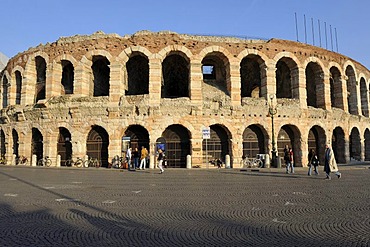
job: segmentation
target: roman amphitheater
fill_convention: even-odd
[[[293,148],[296,166],[307,166],[309,149],[315,148],[323,160],[325,143],[331,143],[339,163],[370,160],[370,139],[369,94],[370,72],[366,67],[346,56],[321,48],[297,42],[276,39],[264,40],[228,37],[182,35],[172,32],[157,32],[141,31],[132,35],[122,36],[100,32],[85,36],[79,35],[61,38],[54,42],[31,48],[11,58],[1,73],[1,154],[6,160],[6,165],[14,165],[17,157],[25,155],[33,166],[41,157],[50,156],[53,166],[63,166],[65,160],[71,157],[94,157],[100,159],[103,166],[108,167],[113,157],[121,154],[128,147],[148,147],[150,154],[150,168],[154,168],[156,150],[160,144],[165,150],[169,167],[174,168],[208,167],[211,159],[219,158],[226,163],[226,167],[239,168],[242,156],[254,157],[258,154],[271,154],[275,149],[281,157],[283,148],[287,144]]]

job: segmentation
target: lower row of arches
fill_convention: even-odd
[[[325,145],[328,141],[331,143],[338,163],[347,163],[346,155],[351,159],[360,160],[370,160],[370,132],[367,128],[364,134],[364,144],[363,148],[360,134],[357,128],[353,128],[349,137],[348,147],[346,147],[346,140],[344,132],[341,127],[337,127],[333,130],[331,138],[328,138],[324,129],[317,125],[312,127],[309,131],[307,139],[302,138],[299,129],[293,125],[283,125],[279,131],[276,139],[278,154],[282,158],[285,144],[293,148],[296,165],[301,166],[303,149],[302,140],[306,140],[307,146],[307,151],[311,149],[315,149],[319,156],[320,161],[324,159]],[[242,138],[242,150],[233,150],[233,146],[231,133],[222,125],[210,125],[210,139],[203,140],[202,145],[202,153],[203,163],[212,159],[220,159],[224,162],[226,154],[231,156],[231,166],[236,159],[235,155],[254,157],[258,154],[262,154],[269,153],[271,149],[270,139],[266,131],[262,126],[257,124],[248,126],[244,131]],[[164,147],[168,163],[168,167],[177,168],[186,168],[186,163],[187,155],[192,154],[192,139],[190,131],[182,125],[176,124],[169,126],[165,129],[160,137],[155,140],[150,140],[149,133],[142,125],[131,125],[126,130],[123,137],[129,138],[129,145],[132,149],[145,147],[151,152],[155,153],[158,146]],[[103,166],[107,167],[109,163],[109,134],[103,127],[96,125],[91,127],[86,139],[86,155],[100,160]],[[7,148],[12,150],[12,154],[18,157],[21,155],[29,156],[36,155],[38,161],[44,156],[44,137],[38,128],[32,128],[31,153],[20,154],[19,149],[20,142],[18,133],[14,128],[11,134],[12,146],[8,147],[5,133],[1,129],[0,134],[1,145],[0,149],[2,157],[7,156]],[[71,158],[75,153],[73,145],[71,132],[66,128],[60,126],[57,147],[57,154],[61,156],[61,164],[63,165],[65,160]]]

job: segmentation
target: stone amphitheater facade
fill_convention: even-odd
[[[338,162],[347,164],[351,160],[370,160],[369,99],[370,72],[366,67],[346,56],[317,47],[296,42],[276,39],[261,40],[225,37],[183,35],[171,32],[156,32],[142,31],[131,35],[123,36],[98,32],[91,35],[60,38],[55,42],[34,47],[11,58],[1,74],[1,155],[5,157],[8,165],[15,165],[15,157],[25,156],[35,164],[35,160],[48,155],[56,166],[62,165],[67,158],[92,156],[100,159],[106,167],[115,155],[121,156],[129,138],[131,148],[147,146],[150,153],[150,168],[154,167],[157,144],[164,144],[169,167],[208,167],[207,161],[217,158],[230,163],[231,168],[239,168],[242,155],[271,154],[273,143],[281,156],[285,144],[293,147],[296,166],[307,166],[308,149],[314,148],[323,160],[325,143],[331,142]],[[203,139],[203,134],[209,131],[211,139]],[[268,112],[271,107],[277,111],[272,117]]]

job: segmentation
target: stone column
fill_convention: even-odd
[[[24,105],[30,105],[36,103],[34,102],[35,96],[36,75],[36,72],[35,63],[34,59],[29,59],[25,69],[22,82],[21,99],[21,104]]]
[[[161,68],[162,68],[160,59],[154,57],[149,59],[149,105],[152,106],[159,106],[161,98],[162,74]]]
[[[53,61],[52,63],[48,64],[46,74],[45,94],[45,98],[48,99],[54,96],[58,96],[61,95],[61,90],[62,84],[61,86],[62,70],[62,65]]]
[[[110,67],[110,81],[109,98],[111,102],[119,102],[121,95],[124,95],[124,91],[123,84],[121,83],[123,80],[123,73],[122,66],[119,62],[115,61],[112,61]]]
[[[44,156],[49,156],[52,162],[52,166],[56,166],[57,162],[57,146],[59,133],[57,132],[53,132],[50,128],[49,130],[48,128],[43,137],[43,148]]]
[[[292,94],[293,98],[298,99],[299,99],[300,108],[307,109],[307,95],[306,84],[305,69],[303,68],[297,67],[291,71],[292,85]]]
[[[92,80],[93,80],[92,76],[92,72],[91,65],[92,67],[92,62],[83,57],[82,62],[78,64],[75,69],[74,78],[74,94],[80,96],[87,96],[91,95],[92,97],[92,92],[90,95],[90,91],[94,90],[93,89],[92,84],[93,84]]]
[[[233,106],[237,106],[241,105],[241,85],[240,68],[239,70],[240,65],[238,63],[234,62],[230,62],[230,80],[231,90],[230,88],[231,104]]]
[[[202,65],[200,61],[199,60],[195,60],[191,62],[190,69],[190,96],[192,104],[197,106],[202,107],[202,97],[203,99],[202,90],[202,82],[203,78],[202,71]]]
[[[263,83],[266,83],[266,92],[267,90],[266,96],[266,100],[269,100],[269,95],[273,94],[276,95],[276,68],[271,65],[270,65],[266,68],[265,73],[266,71],[266,78],[262,79]],[[260,86],[264,87],[264,85],[262,85]]]

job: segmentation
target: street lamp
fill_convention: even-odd
[[[270,94],[269,97],[270,101],[269,106],[269,115],[271,116],[272,126],[272,165],[278,167],[277,156],[277,152],[275,144],[274,127],[274,116],[277,112],[277,108],[275,102],[274,104],[275,94]]]

